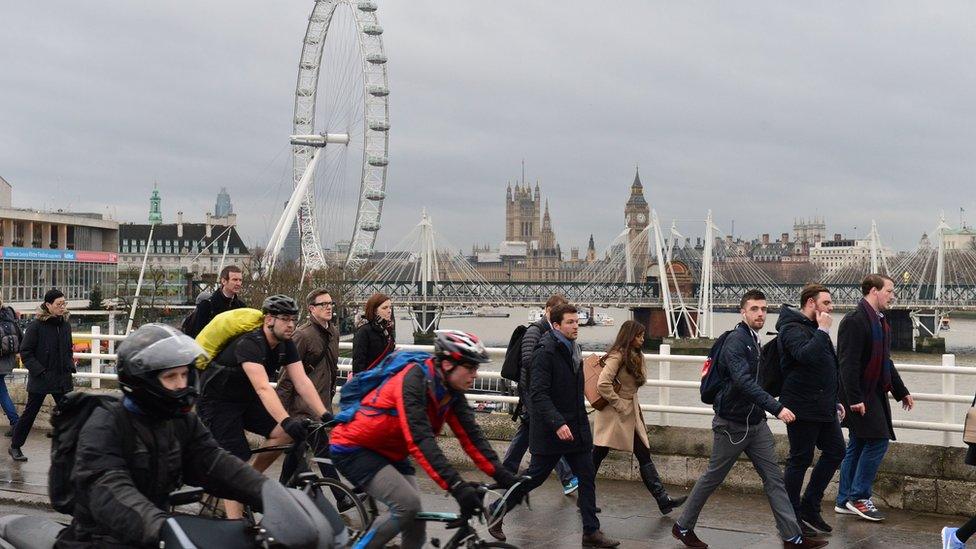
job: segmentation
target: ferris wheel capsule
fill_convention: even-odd
[[[374,12],[378,9],[376,3],[369,1],[358,2],[358,9],[364,12]]]
[[[382,54],[371,54],[366,56],[366,60],[370,63],[375,64],[385,64],[387,61],[387,57]]]
[[[389,95],[389,90],[386,86],[372,85],[368,87],[368,91],[370,95],[377,97],[385,97]]]
[[[372,36],[377,36],[383,34],[383,28],[378,25],[365,25],[363,28],[363,33]]]

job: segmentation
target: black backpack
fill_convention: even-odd
[[[0,356],[7,357],[15,354],[19,352],[19,348],[23,335],[22,331],[17,323],[16,315],[11,307],[3,307],[0,311]]]
[[[783,380],[783,375],[781,362],[782,358],[782,346],[778,343],[778,336],[773,338],[761,347],[761,355],[757,380],[764,391],[774,397],[780,396],[782,390]]]
[[[701,370],[700,394],[702,402],[706,404],[714,404],[716,398],[724,384],[726,377],[722,364],[718,363],[718,359],[727,338],[733,330],[729,330],[720,335],[711,348]]]
[[[527,326],[520,325],[512,332],[501,369],[501,377],[510,381],[519,382],[522,365],[521,362],[521,346],[522,340],[527,330]]]
[[[122,406],[113,406],[121,401],[118,396],[89,393],[76,391],[67,395],[52,417],[51,422],[53,429],[51,456],[51,463],[48,475],[48,491],[52,507],[57,511],[66,514],[73,514],[76,497],[72,474],[75,463],[75,457],[79,435],[82,428],[96,409],[102,407],[115,410],[118,416],[124,416]],[[120,419],[124,439],[123,445],[126,455],[133,455],[135,448],[134,434],[128,420]]]
[[[196,307],[194,310],[187,314],[182,320],[180,326],[180,330],[185,334],[191,337],[195,337],[198,334],[192,333],[195,325],[195,321]]]

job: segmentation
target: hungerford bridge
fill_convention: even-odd
[[[802,285],[778,283],[739,248],[720,238],[709,211],[705,221],[706,235],[702,249],[678,245],[682,237],[673,225],[668,233],[662,232],[656,211],[644,232],[625,230],[608,245],[604,258],[586,265],[570,280],[531,282],[488,282],[453,245],[436,232],[426,211],[415,228],[364,276],[352,285],[346,300],[359,305],[375,292],[388,294],[399,307],[410,308],[417,332],[428,332],[437,325],[441,310],[459,307],[541,306],[552,294],[561,294],[579,306],[628,308],[632,310],[655,309],[665,312],[669,336],[711,337],[711,312],[716,309],[737,309],[741,297],[748,288],[761,288],[771,305],[796,302]],[[861,299],[860,279],[869,272],[887,273],[897,282],[894,308],[922,334],[936,335],[941,317],[950,310],[976,310],[976,250],[947,249],[943,237],[949,227],[942,218],[933,233],[933,239],[924,238],[916,250],[894,256],[884,249],[875,223],[867,237],[871,257],[858,257],[820,273],[818,281],[830,288],[837,308],[850,309]],[[649,258],[648,265],[637,265],[639,257]]]

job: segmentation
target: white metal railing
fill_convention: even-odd
[[[893,420],[894,427],[926,431],[943,432],[943,445],[949,446],[954,433],[963,432],[963,425],[959,423],[954,408],[954,404],[970,404],[974,397],[955,394],[957,375],[976,376],[976,368],[956,366],[954,354],[943,354],[941,365],[929,365],[904,363],[897,365],[899,372],[909,372],[941,374],[942,393],[911,393],[915,401],[942,403],[942,417],[940,422],[925,421]],[[658,354],[644,354],[646,361],[659,363],[658,378],[648,378],[646,386],[658,388],[658,404],[641,404],[641,410],[660,413],[660,425],[670,425],[670,414],[713,415],[712,407],[671,405],[671,389],[697,389],[700,382],[671,379],[671,364],[679,364],[700,366],[704,362],[704,356],[672,355],[670,345],[662,344]],[[91,352],[74,353],[75,359],[91,361],[90,371],[73,374],[75,378],[90,379],[92,388],[100,388],[100,380],[115,380],[118,376],[102,371],[104,365],[117,359],[114,349],[115,343],[125,339],[125,335],[111,334],[102,334],[99,326],[94,326],[90,333],[74,333],[73,338],[91,340]],[[468,401],[517,404],[518,397],[505,394],[467,394]],[[500,370],[481,370],[478,378],[493,380],[501,380]],[[500,360],[505,356],[506,348],[494,347],[487,349],[491,358]],[[400,350],[432,351],[432,346],[414,345],[397,345]],[[346,373],[351,371],[351,360],[340,358],[339,371]],[[349,342],[339,342],[340,350],[351,350],[353,345]],[[27,369],[17,368],[12,371],[16,374],[27,374]],[[107,342],[108,352],[101,352],[102,341]],[[584,356],[603,353],[583,352]]]

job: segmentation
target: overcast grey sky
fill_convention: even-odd
[[[528,180],[539,181],[550,203],[556,235],[564,250],[583,245],[591,232],[601,250],[623,227],[623,206],[638,162],[648,199],[666,225],[677,218],[686,237],[701,234],[699,221],[710,207],[720,228],[745,236],[789,231],[795,216],[824,215],[829,231],[863,236],[875,218],[885,241],[900,249],[914,246],[921,232],[934,228],[940,210],[957,226],[960,206],[976,219],[973,183],[976,172],[976,4],[969,2],[661,2],[642,0],[594,1],[379,1],[391,87],[390,167],[380,247],[394,245],[428,207],[436,227],[458,246],[502,241],[505,183],[518,177],[523,157]],[[247,242],[264,244],[289,185],[287,137],[290,133],[297,62],[311,2],[206,1],[7,2],[0,12],[0,175],[13,184],[15,206],[108,211],[121,220],[144,221],[153,180],[160,182],[167,221],[181,210],[200,220],[221,186],[228,186]],[[323,235],[328,243],[348,234]]]

